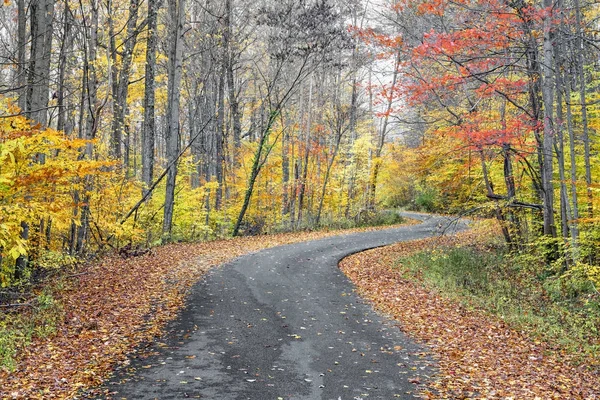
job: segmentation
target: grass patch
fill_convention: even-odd
[[[15,358],[18,351],[26,347],[35,338],[45,338],[55,334],[57,327],[62,320],[63,315],[61,304],[55,300],[52,290],[48,285],[41,293],[27,301],[18,305],[8,306],[0,310],[0,369],[6,369],[10,371],[14,371],[16,367],[16,363]]]
[[[354,218],[327,218],[322,220],[319,227],[327,229],[346,229],[368,227],[388,226],[407,223],[407,219],[394,210],[390,210],[370,211],[363,211],[355,216]]]
[[[501,246],[478,246],[444,247],[424,250],[399,259],[396,267],[413,278],[421,280],[429,287],[435,288],[445,296],[456,300],[469,307],[481,308],[498,316],[516,328],[528,332],[535,340],[544,340],[557,349],[564,349],[582,362],[594,359],[595,364],[599,364],[600,344],[600,297],[591,284],[567,274],[553,273],[541,262],[530,256],[515,256]]]

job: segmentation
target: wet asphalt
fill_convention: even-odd
[[[405,214],[424,221],[418,225],[337,236],[319,240],[276,247],[244,256],[211,271],[194,287],[180,316],[170,324],[164,337],[151,344],[152,356],[132,358],[129,366],[116,371],[114,377],[105,385],[114,399],[180,399],[193,398],[222,400],[269,400],[290,399],[307,400],[412,399],[435,372],[435,362],[427,356],[427,349],[404,335],[395,322],[375,312],[353,292],[353,285],[337,267],[339,260],[352,253],[397,242],[416,239],[444,233],[448,234],[464,227],[462,223],[452,224],[448,218],[416,214]]]

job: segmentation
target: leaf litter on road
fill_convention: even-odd
[[[56,300],[62,307],[62,317],[55,334],[46,338],[34,338],[31,343],[19,351],[16,371],[0,370],[0,399],[61,399],[78,397],[84,389],[98,386],[110,375],[116,365],[128,367],[128,356],[144,356],[145,349],[139,345],[153,341],[160,336],[166,324],[175,318],[185,304],[186,296],[190,289],[210,268],[222,264],[242,255],[274,246],[318,239],[341,234],[387,228],[362,228],[340,231],[301,232],[264,236],[246,237],[198,243],[174,244],[159,247],[138,256],[127,258],[114,254],[89,265],[82,271],[68,278],[64,288],[56,293]]]

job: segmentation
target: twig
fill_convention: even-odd
[[[2,305],[0,305],[0,308],[9,308],[20,307],[24,306],[33,307],[33,301],[31,302],[21,303],[17,303]]]
[[[85,271],[83,272],[82,272],[74,274],[67,275],[66,278],[71,278],[80,276],[89,274],[89,272]]]

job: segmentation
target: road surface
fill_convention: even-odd
[[[407,213],[407,215],[424,221],[418,225],[332,237],[320,240],[281,246],[246,255],[210,272],[194,288],[180,317],[170,325],[164,338],[153,345],[158,354],[144,359],[133,359],[129,368],[117,371],[113,379],[106,384],[114,399],[176,399],[195,398],[221,400],[238,399],[262,400],[295,399],[301,400],[410,399],[435,370],[434,362],[426,356],[426,349],[406,337],[393,322],[376,313],[354,293],[352,283],[336,268],[339,260],[352,253],[400,241],[416,239],[438,234],[444,228],[448,234],[464,225],[448,227],[448,218]]]

